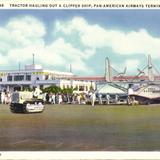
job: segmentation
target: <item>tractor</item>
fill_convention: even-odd
[[[34,92],[26,91],[16,91],[12,93],[10,108],[11,112],[16,113],[30,113],[43,112],[45,108],[44,105],[43,97],[40,91],[41,90],[36,89]]]

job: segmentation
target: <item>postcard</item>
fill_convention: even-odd
[[[11,159],[15,160],[22,159],[124,159],[160,159],[160,117],[160,67],[159,63],[160,39],[159,22],[160,18],[160,3],[156,0],[150,1],[134,0],[101,0],[97,1],[93,0],[25,0],[7,0],[9,1],[0,0],[0,114],[0,159]]]

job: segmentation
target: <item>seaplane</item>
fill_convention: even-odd
[[[113,72],[117,71],[112,67],[110,63],[109,58],[106,58],[106,73],[105,75],[107,84],[108,84],[116,88],[118,88],[128,95],[128,102],[129,100],[131,104],[136,102],[139,104],[155,104],[160,103],[160,74],[156,68],[152,63],[152,60],[150,55],[148,55],[148,63],[144,68],[140,69],[138,67],[137,71],[138,71],[137,75],[133,76],[127,76],[125,75],[126,71],[126,67],[124,70],[124,72],[120,72],[114,76],[113,77]]]
[[[137,101],[139,105],[140,104],[155,104],[160,103],[160,85],[158,84],[151,83],[149,84],[143,84],[141,85],[137,84],[139,85],[134,84],[131,88],[128,89],[128,97],[130,101],[134,103],[134,101]]]
[[[143,82],[135,83],[129,85],[130,87],[128,89],[128,96],[129,100],[131,103],[138,102],[138,104],[156,104],[160,103],[160,84],[159,82],[155,80],[155,77],[153,73],[154,66],[152,64],[151,57],[149,54],[148,59],[148,80]],[[144,74],[144,71],[139,70],[139,74]],[[156,70],[157,72],[157,69]],[[159,73],[158,74],[159,76]]]
[[[127,68],[125,67],[123,72],[119,72],[117,75],[117,77],[122,77],[126,74]]]

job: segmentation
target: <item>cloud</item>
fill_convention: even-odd
[[[7,53],[11,50],[17,48],[22,48],[27,47],[30,45],[36,44],[43,43],[43,37],[45,34],[46,33],[44,25],[39,21],[35,18],[29,16],[25,16],[25,17],[14,18],[9,21],[6,25],[6,26],[0,28],[0,51]]]
[[[4,55],[0,54],[0,65],[4,65],[8,64],[8,60],[7,59]]]
[[[42,37],[46,34],[46,31],[44,26],[42,22],[41,22],[37,19],[33,17],[29,16],[23,16],[25,17],[15,18],[11,19],[6,26],[6,29],[10,31],[11,35],[15,36],[16,40],[19,40],[20,36],[30,39],[31,39],[35,38],[34,39]],[[18,37],[18,38],[16,37],[17,35]]]
[[[76,72],[87,72],[89,69],[91,74],[92,70],[85,64],[84,59],[88,57],[93,54],[94,50],[86,48],[82,50],[79,48],[75,48],[71,43],[64,41],[66,40],[62,37],[56,37],[52,40],[50,44],[46,44],[45,41],[45,36],[47,33],[46,29],[44,24],[36,18],[29,16],[24,16],[22,17],[18,17],[10,19],[6,25],[0,27],[0,59],[2,56],[3,60],[4,61],[0,61],[0,64],[7,65],[14,64],[20,61],[20,62],[24,64],[30,62],[28,61],[32,61],[32,56],[33,52],[35,55],[35,59],[36,63],[40,63],[44,66],[48,66],[55,69],[58,67],[62,67],[67,68],[71,63],[74,70]],[[48,35],[50,35],[49,31],[48,30]]]
[[[54,63],[55,67],[56,65],[63,66],[69,66],[69,64],[72,64],[72,66],[74,69],[74,71],[79,71],[86,72],[90,69],[92,71],[85,63],[83,57],[84,53],[80,50],[76,48],[74,48],[71,44],[67,42],[62,38],[59,38],[56,40],[51,44],[47,46],[46,46],[45,50],[47,55],[44,57],[47,58],[49,62]],[[87,49],[86,53],[91,51],[89,51]],[[44,59],[43,56],[42,59]]]
[[[65,21],[61,21],[57,20],[54,24],[54,28],[51,30],[46,27],[45,23],[34,17],[30,16],[22,16],[10,19],[4,26],[0,26],[0,59],[4,59],[0,61],[0,65],[15,65],[16,62],[20,61],[24,64],[32,62],[32,54],[35,53],[35,59],[36,63],[40,63],[44,66],[50,67],[50,69],[64,68],[64,70],[68,70],[70,64],[72,64],[73,71],[77,74],[94,74],[94,70],[96,69],[96,64],[92,69],[89,65],[90,58],[95,58],[95,64],[96,62],[96,57],[100,56],[100,52],[103,51],[103,53],[107,51],[108,47],[112,49],[116,54],[127,55],[133,55],[134,53],[147,54],[152,54],[152,56],[157,57],[160,50],[160,37],[154,37],[148,33],[146,29],[139,29],[138,31],[134,31],[126,32],[122,30],[116,30],[101,26],[97,24],[90,24],[88,21],[81,17],[73,17],[72,19]],[[135,68],[140,64],[138,59],[127,59],[123,65],[125,64],[131,72]],[[49,36],[50,41],[46,44],[46,36]]]
[[[153,57],[157,57],[159,56],[160,44],[160,38],[158,37],[154,37],[148,33],[145,29],[141,28],[137,31],[132,31],[126,32],[122,30],[115,30],[102,27],[100,25],[94,24],[89,24],[84,18],[80,17],[75,17],[69,21],[57,21],[55,27],[57,32],[62,32],[67,35],[70,36],[71,34],[76,32],[77,34],[80,38],[82,44],[87,47],[94,49],[100,48],[109,47],[115,52],[119,54],[128,55],[135,54],[152,54]]]
[[[125,66],[127,67],[127,71],[131,72],[136,71],[140,63],[141,62],[137,59],[127,59],[125,62]]]
[[[63,38],[59,38],[52,43],[48,45],[30,45],[27,47],[21,48],[17,48],[10,51],[7,58],[8,58],[9,61],[14,63],[15,59],[18,61],[25,62],[27,61],[28,62],[32,60],[32,53],[35,53],[35,61],[43,65],[44,66],[49,66],[53,68],[62,67],[67,68],[71,63],[74,70],[76,72],[87,72],[87,71],[89,68],[84,62],[81,55],[83,54],[82,52],[75,48],[70,44],[66,42],[65,41]]]

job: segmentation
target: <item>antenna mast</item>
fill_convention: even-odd
[[[21,65],[20,60],[18,64],[19,64],[19,70],[20,72]]]
[[[106,81],[111,82],[112,82],[112,69],[110,63],[110,61],[108,57],[106,57],[105,60],[105,77]]]
[[[34,53],[33,55],[33,66],[35,66]]]
[[[154,81],[153,68],[151,57],[152,56],[148,55],[148,75],[149,81]]]
[[[72,64],[70,64],[70,71],[72,74]]]

